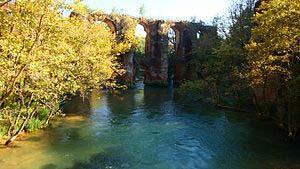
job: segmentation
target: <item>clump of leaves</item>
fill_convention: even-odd
[[[40,118],[32,118],[29,122],[27,126],[27,130],[30,132],[36,131],[37,130],[43,127],[43,125],[44,121],[39,119]]]
[[[0,129],[0,137],[1,137],[5,136],[8,130],[8,127],[6,126],[1,126]]]
[[[198,80],[196,81],[187,81],[185,82],[181,85],[180,86],[178,90],[179,94],[186,96],[190,96],[197,99],[203,99],[208,98],[210,94],[209,91],[208,85],[206,81],[202,80]]]

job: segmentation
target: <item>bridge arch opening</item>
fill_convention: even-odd
[[[136,75],[136,80],[139,80],[143,78],[144,76],[144,70],[145,72],[143,65],[146,59],[147,59],[146,55],[147,47],[147,42],[148,32],[146,28],[143,24],[139,23],[136,25],[135,36],[138,41],[138,43],[135,49],[135,53],[134,55]]]
[[[197,39],[200,39],[202,35],[202,34],[201,30],[198,30],[196,34]]]
[[[172,28],[169,28],[168,33],[168,48],[169,52],[175,52],[176,50],[176,43],[177,45],[176,38],[176,30],[175,32],[174,28],[170,27]]]
[[[173,27],[170,27],[168,30],[167,34],[168,42],[168,48],[167,52],[168,58],[168,79],[169,83],[173,84],[174,73],[176,58],[177,48],[179,36],[179,34],[178,30]]]

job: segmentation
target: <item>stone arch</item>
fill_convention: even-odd
[[[183,31],[186,27],[186,23],[184,22],[175,22],[170,25],[170,27],[175,31],[176,39],[176,56],[178,57],[182,57],[184,55],[183,46],[184,45],[183,40]]]
[[[179,28],[175,25],[171,26],[170,29],[172,29],[175,33],[175,51],[177,54],[179,49],[181,38],[181,32]]]
[[[94,23],[98,25],[102,25],[106,27],[105,28],[113,34],[115,34],[115,31],[113,27],[110,27],[112,26],[106,23],[108,22],[105,22],[101,20],[102,21],[95,21]]]
[[[104,18],[104,20],[102,22],[106,23],[110,29],[113,34],[116,34],[117,32],[116,24],[111,20],[107,18]]]
[[[91,21],[96,22],[101,22],[105,23],[113,34],[116,34],[117,32],[117,28],[116,23],[113,23],[115,22],[111,19],[110,19],[109,15],[104,14],[100,13],[94,13],[90,15],[89,15],[88,19]]]
[[[151,51],[151,31],[150,26],[148,21],[144,19],[138,19],[138,22],[137,23],[143,27],[145,32],[146,32],[145,43],[145,55],[147,56],[151,55],[149,54]]]
[[[179,52],[181,43],[181,29],[182,29],[180,24],[176,22],[165,22],[163,28],[164,26],[163,30],[164,28],[163,34],[165,34],[165,35],[169,40],[169,35],[170,31],[173,31],[175,34],[175,38],[173,43],[175,43],[174,49],[177,56]]]
[[[144,19],[138,19],[138,24],[144,27],[144,30],[147,34],[150,33],[150,29],[148,21]]]

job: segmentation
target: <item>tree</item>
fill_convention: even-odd
[[[289,92],[297,83],[300,86],[298,78],[300,74],[299,70],[300,62],[299,58],[300,56],[300,24],[299,20],[300,16],[300,5],[298,0],[273,0],[268,2],[262,2],[259,8],[260,12],[255,15],[254,19],[256,26],[252,31],[252,36],[251,41],[247,48],[249,51],[249,57],[250,72],[248,73],[248,77],[251,82],[251,86],[254,88],[262,88],[265,103],[267,96],[266,90],[271,90],[277,97],[276,106],[277,104],[277,110],[287,114],[284,118],[288,124],[289,134],[291,136],[296,132],[296,125],[292,118],[297,111],[295,108],[295,103],[291,104],[295,98],[299,98]]]
[[[146,13],[146,9],[145,4],[142,4],[139,8],[139,13],[140,17],[144,17]]]
[[[221,22],[219,18],[215,18],[214,23],[218,28],[221,35],[212,36],[213,33],[200,33],[198,40],[198,48],[195,56],[190,63],[194,67],[196,67],[200,78],[206,80],[210,87],[212,97],[216,104],[220,104],[221,100],[225,101],[221,104],[227,104],[224,98],[228,100],[234,100],[234,104],[231,103],[231,106],[241,107],[241,101],[249,101],[250,96],[250,92],[248,84],[242,73],[246,71],[247,65],[247,52],[245,48],[251,37],[251,28],[253,27],[252,18],[254,10],[254,0],[250,0],[245,2],[236,0],[229,13],[229,18]]]
[[[105,87],[113,88],[117,86],[115,76],[124,72],[117,61],[117,56],[129,50],[134,40],[130,40],[130,33],[126,34],[122,42],[118,43],[114,40],[114,36],[102,25],[87,20],[88,10],[79,0],[72,4],[66,5],[55,0],[46,0],[37,2],[29,0],[19,0],[0,10],[0,18],[1,20],[0,31],[0,116],[1,124],[0,128],[4,135],[8,135],[7,145],[14,141],[20,133],[26,130],[32,130],[37,127],[33,123],[41,124],[36,128],[47,126],[49,122],[56,114],[60,112],[59,104],[66,99],[66,95],[75,94],[79,92],[82,96],[87,92]],[[65,18],[62,13],[63,9],[71,10],[74,16]]]

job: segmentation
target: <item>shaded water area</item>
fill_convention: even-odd
[[[56,120],[53,127],[32,134],[17,143],[17,148],[0,148],[0,169],[6,169],[117,169],[121,168],[132,169],[269,169],[284,165],[300,163],[300,143],[287,143],[277,128],[270,124],[258,120],[254,115],[216,109],[210,105],[187,101],[183,98],[175,98],[172,89],[141,88],[122,92],[119,96],[105,93],[94,94],[83,102],[76,99],[66,106],[71,113],[81,113],[83,116],[72,116]]]

